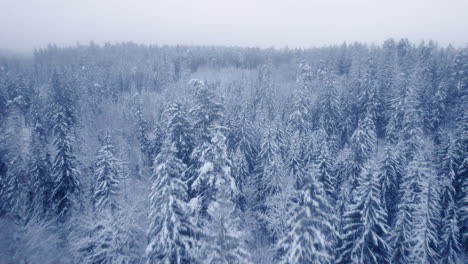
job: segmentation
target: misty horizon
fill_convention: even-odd
[[[139,44],[158,45],[225,46],[271,48],[310,48],[358,42],[379,45],[391,38],[396,40],[406,38],[415,43],[432,40],[442,46],[452,45],[457,48],[467,46],[466,30],[468,23],[464,10],[468,10],[468,2],[451,0],[412,1],[408,3],[402,0],[388,2],[363,0],[351,1],[336,0],[320,2],[298,0],[290,1],[255,1],[254,3],[244,0],[233,2],[206,0],[191,2],[181,0],[173,1],[140,1],[129,3],[125,1],[96,1],[63,2],[55,0],[36,1],[20,0],[0,3],[0,50],[7,50],[17,53],[31,53],[34,49],[46,48],[48,44],[54,44],[60,47],[74,46],[78,43],[87,44],[93,40],[96,44],[133,42]]]

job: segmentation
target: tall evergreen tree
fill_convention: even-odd
[[[73,127],[77,121],[75,102],[70,86],[61,79],[61,75],[55,73],[52,77],[51,99],[49,118],[53,125],[52,130],[55,137],[53,144],[55,145],[56,151],[53,162],[52,173],[54,180],[54,188],[52,192],[53,211],[63,220],[67,218],[72,213],[77,201],[77,196],[79,193],[80,183],[78,179],[79,172],[76,166],[77,160],[73,153],[72,143],[73,139]]]
[[[264,135],[259,154],[257,158],[258,172],[259,195],[261,200],[279,191],[282,187],[282,178],[288,175],[281,152],[281,147],[278,141],[277,131],[272,127],[267,127]]]
[[[187,113],[184,107],[181,103],[175,101],[173,102],[169,103],[165,110],[164,114],[167,124],[167,133],[172,143],[176,147],[177,153],[177,157],[184,162],[187,166],[191,165],[191,155],[194,148],[194,137],[192,127]]]
[[[150,226],[148,232],[149,243],[146,249],[146,263],[188,263],[193,261],[193,257],[195,230],[190,220],[191,210],[187,202],[188,200],[187,186],[183,179],[183,173],[187,170],[182,161],[176,157],[177,151],[174,145],[167,144],[161,153],[156,157],[153,178],[153,184],[150,196],[151,203],[150,220]]]
[[[387,242],[387,237],[391,231],[387,224],[387,215],[382,205],[379,181],[374,162],[368,162],[364,168],[360,175],[358,187],[356,191],[356,195],[343,216],[344,220],[343,233],[341,239],[341,245],[338,251],[339,253],[337,263],[389,263],[391,249]]]
[[[394,220],[398,203],[398,192],[404,168],[404,164],[405,162],[398,151],[395,151],[395,146],[388,144],[384,148],[383,155],[380,161],[379,175],[380,185],[381,185],[382,201],[384,201],[383,207],[384,207],[387,213],[388,217],[388,224],[393,225]]]
[[[241,264],[242,263],[251,263],[250,256],[246,246],[246,239],[247,235],[242,228],[242,223],[234,202],[232,202],[230,195],[231,190],[230,183],[221,178],[219,179],[215,199],[209,206],[207,212],[209,217],[202,228],[203,232],[201,243],[201,257],[200,262],[212,264],[223,263]]]
[[[335,221],[333,215],[333,208],[330,203],[321,182],[312,175],[307,180],[301,195],[302,204],[297,210],[295,214],[290,218],[289,223],[290,230],[278,243],[280,259],[280,263],[333,263],[333,249],[336,237]]]
[[[217,128],[210,142],[200,155],[199,162],[200,166],[197,172],[196,178],[193,181],[191,187],[196,193],[196,200],[199,205],[197,214],[203,218],[206,214],[208,207],[215,199],[216,193],[220,183],[220,181],[224,181],[230,187],[226,190],[231,197],[237,197],[238,191],[231,170],[232,166],[231,161],[228,156],[227,149],[225,143],[225,138],[220,128]]]
[[[420,150],[408,165],[404,174],[400,191],[400,201],[393,234],[392,233],[393,250],[392,263],[437,263],[438,259],[438,250],[437,232],[440,209],[439,202],[439,193],[435,175],[428,158]]]
[[[206,85],[203,81],[197,79],[193,79],[189,81],[189,85],[195,89],[195,104],[190,112],[193,117],[194,123],[194,128],[197,132],[200,137],[201,142],[210,142],[212,135],[213,127],[218,125],[223,115],[223,107],[216,99],[215,95]]]
[[[102,146],[97,152],[95,167],[95,182],[93,198],[97,213],[103,213],[104,210],[111,215],[115,215],[116,211],[120,209],[118,198],[121,186],[120,181],[123,175],[122,161],[115,157],[115,150],[111,138],[110,131],[107,131],[104,138],[102,140]]]
[[[33,157],[30,172],[33,184],[35,196],[34,200],[36,212],[44,216],[44,215],[48,214],[51,208],[50,201],[50,190],[53,186],[53,181],[50,170],[52,166],[50,155],[47,150],[48,144],[47,137],[47,133],[44,121],[42,118],[42,112],[41,97],[36,96],[31,109],[33,131],[32,132],[31,150]]]

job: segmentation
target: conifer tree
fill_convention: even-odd
[[[224,107],[218,102],[216,100],[215,94],[209,89],[203,81],[197,79],[193,79],[189,81],[189,85],[195,89],[195,104],[190,112],[193,118],[194,122],[194,128],[200,137],[201,142],[210,142],[212,136],[213,127],[220,124],[218,123],[223,116],[222,112]]]
[[[278,243],[278,249],[280,257],[280,263],[332,263],[334,258],[332,250],[336,241],[336,232],[332,206],[329,201],[322,184],[313,174],[307,180],[303,190],[301,190],[301,206],[297,208],[295,213],[289,220],[288,226],[290,229]]]
[[[97,151],[95,175],[95,182],[93,198],[95,205],[94,205],[97,213],[103,213],[104,210],[111,215],[115,215],[116,211],[120,209],[118,198],[121,186],[120,182],[123,172],[122,163],[119,159],[115,157],[115,149],[112,143],[110,131],[107,131],[103,139],[101,148]]]
[[[310,104],[307,95],[310,89],[311,84],[310,75],[310,67],[307,63],[303,62],[300,65],[300,72],[297,78],[296,82],[296,86],[294,90],[293,97],[293,101],[292,112],[289,117],[288,124],[289,128],[292,133],[298,133],[303,137],[309,128],[310,116],[309,110]]]
[[[318,120],[319,128],[325,132],[327,136],[327,140],[335,144],[339,142],[332,142],[338,140],[340,135],[339,131],[340,129],[340,111],[338,98],[338,94],[336,90],[336,85],[331,76],[326,76],[324,79],[324,88],[320,92],[318,104]]]
[[[196,199],[199,206],[196,213],[203,218],[206,214],[209,204],[214,201],[218,186],[218,182],[222,180],[230,187],[226,190],[232,198],[237,197],[238,191],[231,171],[232,163],[228,156],[225,142],[225,138],[221,130],[223,128],[217,128],[212,138],[200,155],[199,162],[200,166],[195,179],[192,183],[191,187],[196,193]]]
[[[437,235],[438,221],[440,217],[439,194],[439,185],[436,181],[435,174],[427,157],[419,151],[408,165],[405,171],[400,189],[400,197],[394,230],[392,235],[393,249],[392,263],[437,263],[438,259],[438,246]]]
[[[78,179],[79,172],[76,166],[77,160],[73,153],[72,142],[73,126],[77,121],[75,106],[75,102],[69,85],[63,82],[59,74],[55,73],[52,78],[51,99],[49,118],[53,125],[52,130],[55,137],[53,144],[55,145],[56,149],[52,167],[52,173],[54,180],[54,187],[51,198],[53,205],[53,209],[55,213],[60,219],[65,220],[72,212],[76,202],[79,193],[80,183]]]
[[[187,186],[183,179],[183,173],[187,170],[182,161],[176,157],[177,151],[175,147],[167,142],[162,152],[156,157],[153,178],[153,184],[150,196],[151,203],[150,220],[150,226],[148,232],[149,243],[146,249],[146,263],[188,263],[193,260],[192,250],[194,249],[194,244],[195,230],[190,220],[191,210],[187,202],[188,200]]]
[[[281,153],[280,143],[278,140],[277,132],[273,127],[268,127],[264,133],[263,140],[257,160],[258,167],[258,173],[259,195],[261,200],[281,190],[282,186],[282,178],[288,175]]]
[[[201,257],[200,262],[212,264],[223,263],[241,264],[242,263],[251,263],[250,256],[246,246],[246,239],[247,235],[243,229],[241,219],[238,214],[235,203],[231,200],[230,195],[231,189],[230,184],[221,178],[217,183],[216,199],[209,205],[207,212],[209,216],[202,229],[201,252]]]
[[[148,124],[144,116],[143,111],[143,106],[140,94],[136,93],[133,98],[134,109],[133,110],[133,114],[136,120],[136,124],[135,124],[137,132],[137,138],[140,144],[140,148],[146,158],[146,162],[150,167],[154,159],[153,155],[154,155],[151,142],[148,135],[148,128],[149,130]]]
[[[330,144],[328,141],[324,140],[324,141],[317,149],[318,154],[314,164],[313,164],[315,176],[318,180],[322,182],[323,187],[328,198],[332,202],[334,202],[336,198],[338,189],[336,185],[338,179],[336,178],[334,170]],[[326,132],[322,132],[323,135]]]
[[[31,109],[33,131],[32,132],[31,147],[33,158],[30,171],[33,185],[35,187],[34,191],[35,195],[34,200],[35,208],[36,212],[43,216],[49,213],[51,208],[50,201],[50,190],[52,187],[52,181],[50,168],[52,167],[50,154],[47,151],[47,133],[45,125],[41,115],[42,110],[41,99],[40,97],[36,96]]]
[[[176,147],[177,153],[176,157],[184,162],[187,166],[191,165],[191,155],[194,148],[194,137],[192,127],[188,117],[188,114],[182,104],[176,101],[172,101],[174,102],[169,103],[163,115],[165,116],[167,124],[167,133],[172,143]]]
[[[387,242],[387,237],[390,233],[390,229],[387,224],[387,216],[381,202],[381,196],[378,175],[375,170],[375,164],[372,162],[368,162],[360,174],[359,183],[353,202],[350,204],[343,217],[344,224],[341,239],[341,245],[338,251],[339,253],[337,263],[389,263],[389,258],[391,250]]]
[[[398,151],[395,151],[395,146],[388,144],[384,148],[384,152],[382,157],[380,161],[379,176],[380,183],[382,196],[383,206],[387,212],[388,218],[388,224],[392,226],[396,212],[396,208],[398,204],[398,192],[404,168],[404,160],[401,156]]]

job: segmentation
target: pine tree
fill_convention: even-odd
[[[149,243],[146,249],[146,263],[187,263],[193,260],[193,256],[191,252],[194,247],[195,230],[190,221],[191,210],[188,204],[187,184],[182,180],[186,168],[182,161],[176,157],[176,147],[168,144],[156,158],[153,176],[153,184],[150,196],[151,203],[150,220],[150,226],[148,232]]]
[[[326,134],[329,141],[335,141],[339,138],[340,122],[340,111],[338,98],[338,94],[336,90],[336,85],[331,76],[326,76],[324,82],[325,82],[324,86],[325,88],[320,92],[318,104],[319,117],[318,118],[319,128],[323,130]]]
[[[32,200],[32,183],[29,174],[28,162],[29,158],[28,151],[29,140],[27,136],[27,131],[25,127],[25,117],[20,107],[10,101],[8,107],[8,115],[5,121],[6,128],[4,132],[4,155],[2,160],[6,166],[3,177],[0,180],[1,181],[0,198],[2,202],[3,211],[14,219],[22,221],[27,221],[34,211]]]
[[[454,201],[452,199],[446,206],[444,210],[444,217],[442,221],[443,225],[441,227],[442,236],[441,237],[441,247],[440,251],[441,261],[448,264],[455,264],[459,263],[459,254],[461,251],[460,236],[460,232],[458,224],[458,211]]]
[[[273,127],[268,127],[265,132],[258,157],[257,156],[258,182],[260,191],[259,194],[261,200],[281,190],[283,178],[288,176],[281,152],[281,147],[278,141],[277,131]]]
[[[92,198],[94,205],[93,216],[82,227],[84,230],[83,234],[78,234],[79,249],[82,253],[83,260],[87,263],[97,263],[108,264],[113,263],[126,264],[135,263],[138,258],[135,252],[134,237],[127,232],[133,228],[126,222],[127,218],[122,214],[121,205],[121,183],[120,181],[123,177],[123,162],[116,158],[116,152],[112,142],[109,129],[101,140],[102,145],[97,152],[95,166],[93,195]]]
[[[35,208],[36,212],[43,216],[48,214],[51,208],[50,201],[50,189],[52,188],[53,181],[52,181],[50,168],[52,167],[50,154],[46,151],[48,143],[45,125],[41,115],[42,110],[40,97],[36,96],[31,109],[33,132],[32,130],[31,152],[33,156],[30,172],[33,184],[35,196],[34,198]]]
[[[438,184],[436,181],[435,174],[427,157],[420,150],[408,165],[404,174],[400,188],[401,192],[400,197],[394,230],[392,235],[393,249],[392,263],[437,263],[438,259],[437,248],[438,250],[437,232],[440,209],[438,197],[439,197]]]
[[[240,147],[237,147],[235,152],[232,157],[233,173],[234,178],[241,197],[239,197],[240,201],[238,201],[239,205],[243,208],[245,204],[247,198],[244,190],[244,185],[247,185],[250,179],[250,170],[248,162],[246,156],[242,152]]]
[[[395,146],[388,144],[385,146],[383,155],[380,161],[379,176],[382,196],[383,206],[387,212],[388,218],[388,224],[393,225],[394,220],[396,212],[396,208],[398,204],[398,192],[404,168],[404,160],[396,150],[395,152]]]
[[[335,174],[333,170],[334,170],[330,144],[328,141],[324,140],[324,142],[319,146],[317,150],[318,154],[314,164],[313,165],[315,169],[314,171],[316,179],[322,182],[325,192],[328,198],[332,202],[334,202],[336,198],[338,189],[336,185],[337,183],[337,179]],[[322,132],[323,135],[326,132]]]
[[[343,187],[340,199],[342,204],[341,207],[345,208],[350,201],[353,200],[354,192],[359,184],[359,178],[365,164],[371,159],[373,154],[375,154],[376,144],[376,139],[375,126],[371,116],[367,115],[361,120],[360,120],[357,128],[354,132],[350,140],[349,149],[349,154],[345,161],[344,168],[345,179],[346,183]]]
[[[150,167],[154,159],[154,155],[151,142],[148,135],[148,124],[144,116],[143,111],[143,107],[141,97],[139,93],[136,93],[133,98],[134,107],[133,114],[136,119],[136,124],[135,124],[137,132],[137,137],[140,144],[140,148],[146,158],[146,162]]]
[[[296,82],[296,86],[293,95],[293,101],[292,112],[289,117],[288,124],[289,129],[293,133],[297,133],[303,137],[309,129],[310,116],[309,111],[309,106],[310,104],[307,95],[311,85],[310,74],[310,66],[306,63],[300,63],[300,72],[297,78]]]
[[[115,149],[112,143],[111,138],[110,131],[107,131],[105,136],[102,140],[102,145],[97,152],[95,167],[95,182],[93,198],[95,203],[94,207],[98,213],[103,213],[103,211],[107,211],[110,215],[114,215],[120,208],[118,201],[118,196],[121,188],[120,180],[122,177],[122,162],[115,157]]]
[[[378,175],[375,170],[375,164],[369,161],[366,166],[360,174],[359,185],[356,191],[356,195],[343,216],[344,220],[343,233],[341,239],[341,245],[338,251],[339,252],[338,263],[389,263],[389,258],[391,250],[386,239],[390,232],[390,229],[387,224],[387,216],[382,204]]]
[[[51,198],[54,212],[64,221],[72,212],[76,202],[80,184],[78,179],[79,173],[76,167],[76,158],[73,154],[72,141],[72,128],[77,119],[76,115],[75,104],[69,86],[63,83],[58,74],[54,73],[52,80],[50,114],[49,118],[53,124],[52,130],[55,137],[53,144],[56,146],[56,153],[53,162],[52,169],[52,173],[54,180],[54,187]]]
[[[293,182],[289,181],[287,177],[285,177],[281,179],[282,181],[282,188],[270,196],[266,197],[264,204],[264,210],[257,212],[258,218],[267,231],[270,238],[275,244],[279,239],[283,238],[290,228],[289,220],[293,217],[295,210],[298,205],[298,201],[300,200],[299,193],[294,187]]]
[[[230,263],[234,264],[251,263],[250,256],[246,246],[246,234],[242,227],[242,223],[235,206],[230,197],[230,183],[223,179],[219,179],[217,189],[216,198],[209,206],[207,212],[209,217],[202,230],[201,252],[199,261],[204,263],[215,264],[221,263],[226,264]]]
[[[259,74],[259,83],[256,87],[254,98],[254,106],[256,110],[260,112],[257,120],[265,121],[267,120],[271,121],[274,120],[276,112],[274,107],[275,99],[276,89],[273,78],[273,64],[272,59],[268,58],[265,64],[261,66]]]
[[[295,214],[290,218],[289,223],[290,230],[278,243],[278,249],[280,257],[280,263],[332,263],[334,258],[332,251],[335,243],[336,235],[335,222],[333,214],[333,208],[330,203],[321,182],[316,179],[313,175],[307,180],[301,195],[302,205],[298,207]]]
[[[183,161],[187,166],[191,165],[191,155],[194,148],[194,141],[192,128],[189,120],[188,115],[183,105],[176,101],[175,101],[168,104],[163,115],[167,121],[167,133],[172,143],[176,147],[177,153],[176,157]]]
[[[297,131],[292,134],[289,142],[288,153],[286,164],[287,165],[289,174],[294,178],[295,184],[295,189],[300,189],[303,187],[306,175],[305,174],[305,168],[307,167],[307,163],[305,158],[304,139],[301,135],[299,131]]]
[[[411,161],[415,153],[424,145],[422,128],[423,126],[423,121],[421,112],[418,106],[419,104],[416,91],[413,83],[410,83],[406,88],[407,91],[402,94],[402,118],[401,123],[402,125],[400,133],[400,139],[398,142],[398,148],[402,150],[407,162]]]
[[[214,200],[218,186],[218,182],[222,180],[229,186],[228,193],[231,197],[235,197],[239,194],[231,171],[232,163],[228,156],[225,142],[225,138],[221,130],[223,128],[217,128],[211,140],[203,150],[200,155],[199,162],[200,166],[197,172],[196,177],[193,181],[191,187],[196,193],[196,199],[199,204],[198,213],[201,217],[204,217],[210,203]]]
[[[193,117],[194,123],[194,128],[197,132],[200,137],[201,142],[210,142],[212,136],[211,132],[213,127],[220,124],[218,123],[223,116],[222,112],[224,107],[216,101],[216,98],[213,92],[209,90],[205,83],[200,80],[196,79],[189,80],[189,85],[195,89],[195,104],[190,112]]]
[[[245,198],[244,188],[248,183],[253,175],[256,161],[256,157],[258,153],[258,144],[255,131],[254,130],[253,125],[245,116],[245,112],[239,117],[235,117],[230,126],[229,133],[227,139],[227,146],[231,153],[233,164],[233,174],[238,188],[241,195]]]

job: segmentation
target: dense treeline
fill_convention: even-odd
[[[268,49],[228,47],[146,46],[129,43],[99,46],[93,43],[65,48],[53,46],[35,51],[31,57],[2,56],[0,61],[0,258],[2,263],[392,263],[465,263],[468,247],[468,49],[442,48],[432,42],[415,44],[404,39],[397,41],[389,39],[380,46],[370,46],[358,43],[310,49]]]

